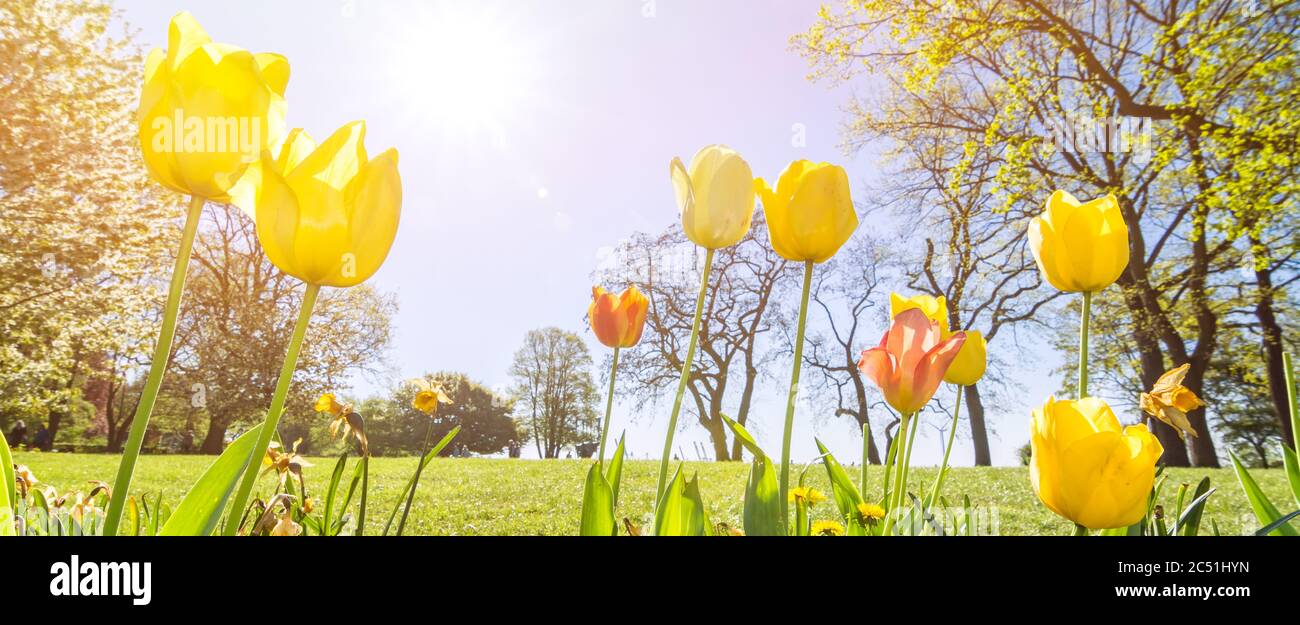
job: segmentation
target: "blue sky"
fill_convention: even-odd
[[[352,119],[368,119],[367,147],[373,155],[391,146],[399,149],[404,187],[402,224],[390,257],[372,281],[379,289],[396,293],[401,307],[391,357],[395,380],[441,369],[463,370],[490,386],[504,387],[511,358],[528,329],[552,325],[584,333],[599,364],[604,350],[584,327],[584,318],[598,252],[637,230],[659,231],[677,220],[667,164],[674,155],[687,159],[701,146],[722,142],[742,152],[758,176],[773,177],[791,160],[803,158],[841,163],[859,187],[872,182],[881,165],[874,154],[843,155],[837,145],[849,88],[809,83],[805,61],[788,49],[788,38],[813,23],[819,3],[788,0],[626,0],[471,2],[335,0],[187,2],[128,0],[117,3],[143,45],[164,47],[169,17],[182,9],[192,12],[215,40],[287,56],[293,68],[288,90],[289,123],[321,138]],[[1034,375],[1018,405],[990,406],[995,464],[1014,464],[1016,448],[1027,440],[1028,408],[1054,389],[1056,382]],[[860,454],[860,436],[847,420],[817,420],[801,405],[793,446],[796,461],[814,458],[813,436],[821,437],[846,462]],[[627,427],[631,454],[658,457],[669,406],[635,415],[622,404],[616,408],[614,431]],[[769,449],[778,449],[785,389],[776,383],[762,388],[753,415],[758,435]],[[914,462],[934,465],[940,456],[938,433],[922,427]],[[675,439],[691,458],[693,442],[708,440],[700,428],[687,428]],[[353,393],[362,395],[385,388],[386,380],[357,380]],[[973,456],[967,441],[959,439],[953,463],[970,464]],[[796,124],[806,133],[806,146],[792,146]],[[1056,365],[1055,356],[1043,352],[1037,371]],[[789,362],[773,366],[784,379]]]

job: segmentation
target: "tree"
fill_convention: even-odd
[[[1291,2],[1253,13],[1232,2],[1066,2],[958,0],[919,3],[877,0],[848,3],[842,12],[824,11],[818,23],[795,40],[821,77],[844,81],[863,71],[888,67],[882,107],[868,102],[852,108],[851,134],[873,129],[893,135],[939,122],[945,131],[961,130],[1001,155],[993,179],[1006,207],[1041,204],[1044,189],[1068,187],[1087,197],[1115,192],[1129,230],[1131,261],[1119,283],[1138,349],[1141,386],[1149,386],[1172,364],[1190,363],[1186,386],[1201,394],[1221,328],[1216,301],[1227,287],[1221,274],[1240,239],[1295,211],[1296,160],[1275,155],[1295,153],[1298,132],[1288,113],[1300,94],[1300,51],[1291,44],[1300,28],[1300,8]],[[1166,449],[1165,463],[1216,466],[1218,459],[1210,436],[1196,438],[1186,448],[1171,428],[1159,423],[1155,429]],[[952,93],[976,106],[959,105],[940,121],[917,119],[896,103],[942,99]],[[1208,429],[1203,410],[1188,415],[1194,427]]]
[[[278,271],[266,258],[258,242],[252,220],[234,206],[212,204],[195,245],[191,273],[181,311],[169,376],[163,382],[167,393],[208,416],[208,426],[200,448],[203,453],[220,453],[228,429],[235,424],[261,420],[270,401],[303,294],[303,283]],[[363,285],[351,288],[325,290],[315,306],[290,390],[286,414],[311,415],[316,396],[334,389],[351,373],[376,373],[391,338],[391,318],[397,308],[393,299]]]
[[[742,454],[739,440],[728,447],[723,413],[746,425],[757,381],[776,350],[761,340],[775,328],[779,316],[774,296],[779,282],[793,279],[799,272],[771,249],[761,211],[755,213],[750,232],[736,245],[716,252],[698,338],[698,350],[686,388],[698,423],[708,432],[716,460],[739,460]],[[694,316],[702,260],[679,227],[672,226],[659,235],[636,234],[615,252],[616,263],[599,278],[606,284],[637,284],[650,301],[641,347],[621,353],[618,380],[622,389],[645,404],[655,405],[658,398],[677,387]],[[732,401],[735,409],[726,409]]]
[[[514,403],[510,398],[497,396],[488,388],[461,372],[439,372],[422,376],[432,383],[441,385],[454,403],[441,406],[433,418],[412,407],[415,390],[411,384],[399,384],[384,401],[388,404],[383,410],[362,414],[367,416],[367,431],[372,450],[383,455],[423,453],[426,436],[432,423],[431,438],[435,443],[456,426],[463,428],[452,443],[440,453],[445,456],[463,452],[482,454],[498,454],[520,439],[519,427],[513,418]]]
[[[557,458],[565,447],[591,443],[599,437],[596,407],[597,393],[591,373],[592,360],[585,343],[576,334],[552,327],[529,331],[522,346],[516,353],[509,373],[514,379],[515,410],[520,413],[526,436],[535,443],[539,455],[544,458]]]
[[[18,0],[0,5],[0,58],[12,61],[0,64],[0,337],[0,421],[17,417],[48,423],[52,441],[69,416],[85,408],[81,386],[102,375],[107,353],[121,354],[127,361],[152,346],[141,339],[152,331],[150,323],[161,301],[160,267],[165,267],[180,233],[171,221],[178,216],[174,199],[149,180],[137,151],[134,112],[144,62],[127,37],[109,34],[116,15],[107,3],[85,0],[54,3],[38,0]]]

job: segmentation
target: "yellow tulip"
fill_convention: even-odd
[[[736,245],[750,230],[755,202],[752,171],[747,162],[734,150],[720,145],[711,145],[702,149],[693,156],[688,170],[678,157],[670,162],[670,173],[682,219],[683,228],[688,238],[699,246],[709,249],[719,249]]]
[[[966,339],[954,360],[945,374],[944,381],[953,384],[968,386],[975,384],[981,379],[986,369],[987,359],[987,342],[979,330],[968,330],[964,332]]]
[[[267,53],[257,54],[226,44],[214,43],[190,13],[181,12],[170,21],[167,50],[153,49],[147,57],[144,83],[137,114],[138,133],[144,160],[152,176],[165,186],[190,195],[223,202],[230,201],[228,193],[250,164],[255,163],[262,151],[284,138],[286,103],[283,97],[289,76],[289,64],[283,56]]]
[[[890,300],[890,319],[896,318],[903,311],[911,309],[919,309],[933,322],[938,323],[944,339],[949,335],[949,316],[945,296],[918,295],[906,297],[891,291]]]
[[[397,232],[402,196],[396,149],[390,149],[369,160],[364,146],[365,122],[353,122],[341,128],[318,147],[300,128],[291,132],[277,158],[264,151],[261,164],[248,175],[258,180],[251,190],[240,188],[234,201],[256,216],[257,236],[269,260],[284,272],[312,285],[347,287],[361,283],[375,273],[386,258]]]
[[[848,176],[841,167],[825,163],[815,164],[804,159],[790,164],[780,176],[775,191],[762,178],[754,182],[762,200],[768,229],[773,247],[777,253],[788,260],[822,262],[830,259],[851,236],[858,226],[858,218],[851,197]]]
[[[1160,442],[1141,424],[1122,428],[1111,408],[1102,400],[1090,397],[1075,401],[1056,401],[1050,397],[1042,406],[1034,410],[1031,428],[1031,482],[1036,493],[1045,505],[1061,516],[1090,529],[1106,529],[1130,526],[1143,518],[1154,480],[1156,463],[1163,452]]]
[[[1066,292],[1099,292],[1118,279],[1129,263],[1128,230],[1115,197],[1111,194],[1082,204],[1069,193],[1058,190],[1047,200],[1045,213],[1031,220],[1028,233],[1032,252],[1045,279],[1057,289]]]

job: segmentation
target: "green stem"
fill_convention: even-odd
[[[1293,439],[1293,449],[1300,454],[1300,407],[1298,403],[1296,382],[1292,359],[1289,353],[1283,353],[1284,377],[1288,392]]]
[[[422,451],[417,460],[417,469],[412,480],[411,488],[408,490],[405,505],[397,530],[396,535],[401,536],[412,505],[418,483],[421,477],[425,464],[424,460],[429,451],[432,440],[432,435],[434,424],[431,416],[426,431],[426,436]]]
[[[1080,327],[1079,370],[1079,398],[1081,399],[1088,396],[1087,388],[1088,382],[1088,371],[1087,367],[1088,359],[1089,330],[1092,292],[1083,292],[1083,298]]]
[[[354,535],[359,536],[364,535],[368,497],[369,454],[367,453],[361,458],[362,468],[362,479],[359,508],[358,513],[357,527]]]
[[[902,470],[902,478],[899,484],[899,502],[900,506],[908,504],[908,495],[907,486],[909,481],[910,471],[910,456],[913,451],[916,433],[919,428],[920,419],[914,415],[912,421],[903,457]]]
[[[1088,528],[1076,523],[1075,526],[1075,530],[1072,536],[1090,536]]]
[[[871,432],[869,424],[864,423],[862,427],[863,438],[861,475],[860,482],[860,494],[865,501],[867,491],[869,458],[869,448],[871,440]]]
[[[802,361],[802,356],[811,283],[815,264],[811,260],[805,262],[803,285],[793,355],[794,359],[788,395],[783,435],[779,499],[783,508],[782,517],[783,523],[788,524],[788,495],[790,464],[790,454],[792,433]]]
[[[895,448],[893,456],[894,483],[890,490],[889,502],[883,534],[888,536],[893,524],[897,509],[901,504],[902,499],[899,494],[904,490],[903,482],[907,443],[907,439],[911,418],[911,414],[903,414],[897,436],[893,442]]]
[[[930,494],[925,501],[925,506],[928,510],[937,501],[944,479],[950,456],[951,451],[954,445],[955,435],[958,425],[958,420],[964,386],[957,384],[957,394],[953,414],[953,419],[941,465]]]
[[[132,423],[115,480],[106,514],[103,536],[116,536],[132,480],[134,468],[140,452],[145,432],[164,377],[176,328],[177,316],[182,299],[193,243],[205,201],[202,197],[192,195],[173,271],[159,335],[151,362],[150,369]]]
[[[668,468],[677,421],[680,413],[683,397],[691,372],[692,364],[697,345],[700,323],[704,308],[706,293],[714,256],[714,250],[709,249],[706,254],[699,292],[697,296],[696,308],[689,342],[669,423],[660,467],[656,497],[656,507],[663,494],[666,485]]]
[[[608,435],[610,424],[615,387],[615,381],[618,364],[620,349],[616,347],[613,352],[613,358],[610,375],[606,412],[601,435],[599,447],[598,463],[600,464],[602,475],[604,472],[603,462],[605,454],[606,442]]]
[[[245,472],[231,510],[231,514],[240,514],[246,505],[257,480],[258,474],[257,469],[275,433],[287,399],[287,394],[316,299],[320,289],[319,285],[307,284],[298,318],[294,328],[282,366],[272,400],[271,406],[267,413],[255,447],[249,460],[249,469]],[[225,535],[234,535],[238,528],[228,523]]]

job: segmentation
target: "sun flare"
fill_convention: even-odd
[[[392,62],[388,64],[395,87],[421,121],[437,130],[443,138],[465,143],[486,139],[495,145],[505,141],[521,110],[533,96],[534,56],[514,24],[495,11],[487,8],[459,5],[440,5],[421,12],[395,29],[398,34],[393,41]]]

